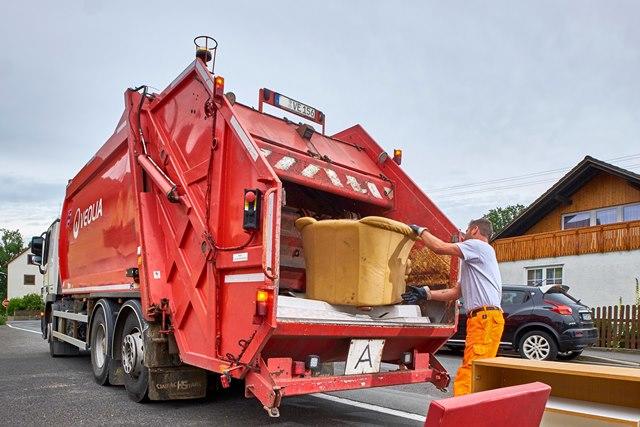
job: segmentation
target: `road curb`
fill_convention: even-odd
[[[631,367],[640,368],[640,363],[616,359],[602,357],[596,356],[582,355],[576,359],[578,360],[576,361],[591,363],[609,364],[622,365],[626,367]]]

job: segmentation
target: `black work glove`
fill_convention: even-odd
[[[427,228],[414,224],[410,224],[409,226],[414,233],[419,237],[420,237],[423,232],[427,230]]]
[[[429,300],[430,298],[430,289],[427,287],[419,287],[411,285],[406,285],[409,289],[408,291],[402,294],[402,298],[405,304],[416,304],[420,299],[424,299]]]

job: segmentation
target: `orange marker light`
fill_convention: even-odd
[[[400,149],[394,149],[393,156],[393,160],[396,164],[400,165],[402,160],[402,150]]]
[[[224,92],[224,78],[221,76],[216,76],[214,79],[214,96],[223,96]]]
[[[256,296],[256,301],[259,302],[266,302],[268,299],[268,292],[263,290],[258,290]]]
[[[264,290],[258,290],[256,294],[256,319],[260,319],[267,315],[268,310],[267,308],[268,292]]]

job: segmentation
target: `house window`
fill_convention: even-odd
[[[35,275],[24,275],[24,285],[35,285]]]
[[[568,214],[563,217],[563,229],[570,229],[589,226],[591,220],[591,216],[589,212],[581,212],[583,213]]]
[[[563,266],[547,266],[527,268],[527,285],[532,286],[536,286],[548,284],[562,284],[563,279]]]
[[[562,267],[549,267],[551,268],[546,268],[546,284],[562,284]]]
[[[596,211],[596,225],[602,225],[609,224],[617,222],[617,208],[610,208]]]
[[[541,284],[543,275],[543,268],[529,268],[531,269],[527,269],[527,285],[531,286],[535,286]]]
[[[584,227],[611,224],[620,222],[640,220],[640,203],[615,206],[587,211],[571,213],[562,215],[562,230]]]
[[[640,204],[636,204],[632,205],[624,206],[623,211],[623,220],[626,221],[631,221],[640,220]]]

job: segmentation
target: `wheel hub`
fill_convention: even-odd
[[[526,339],[523,345],[523,349],[526,356],[530,359],[544,359],[549,356],[550,350],[550,344],[544,337],[536,335],[532,335]]]
[[[122,360],[123,368],[126,374],[136,377],[139,376],[142,371],[143,365],[143,342],[141,333],[138,331],[134,331],[124,337],[122,347]]]
[[[103,368],[106,358],[107,350],[107,343],[105,331],[104,326],[100,325],[96,332],[95,344],[95,361],[98,368]]]

